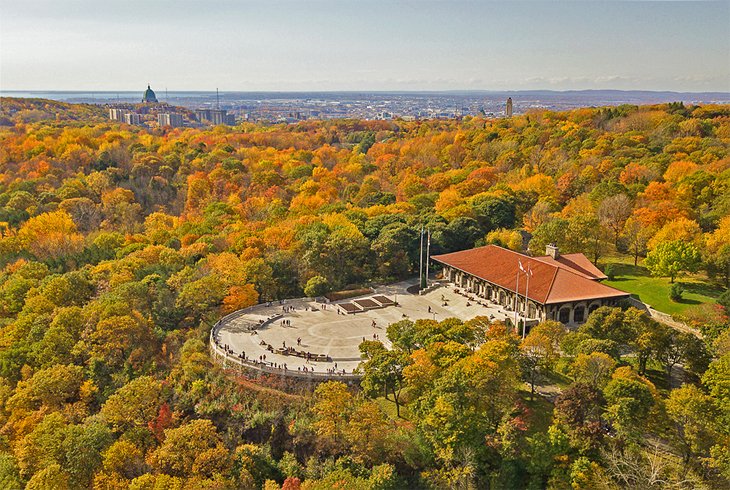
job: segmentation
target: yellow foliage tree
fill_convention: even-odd
[[[58,260],[80,252],[83,248],[83,236],[77,232],[76,226],[69,214],[64,211],[56,211],[39,215],[28,220],[20,229],[17,236],[20,248],[28,250],[36,257],[41,260]]]

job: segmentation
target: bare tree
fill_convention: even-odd
[[[646,253],[647,249],[647,245],[650,235],[650,231],[638,221],[633,218],[631,218],[626,221],[622,235],[628,246],[630,252],[634,258],[634,265],[638,265],[638,257]]]
[[[602,452],[605,471],[602,475],[609,480],[602,482],[607,488],[618,488],[632,490],[643,490],[653,488],[665,490],[682,490],[690,488],[697,488],[698,482],[692,478],[676,460],[674,456],[661,450],[657,443],[650,447],[646,448],[634,447],[621,450],[614,446]]]
[[[598,217],[602,224],[612,232],[614,241],[614,245],[616,245],[626,222],[630,216],[633,208],[633,205],[629,197],[624,194],[618,194],[604,199],[599,206],[597,211]]]

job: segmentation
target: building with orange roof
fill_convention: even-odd
[[[618,302],[629,298],[630,294],[600,283],[606,276],[581,253],[561,255],[556,246],[548,245],[545,256],[533,257],[494,245],[489,245],[472,249],[435,256],[430,258],[441,265],[444,278],[473,294],[503,307],[509,311],[517,311],[518,315],[528,323],[546,320],[557,320],[565,324],[579,324],[584,322],[590,313],[601,306],[615,306]]]

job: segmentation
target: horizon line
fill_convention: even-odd
[[[690,91],[663,89],[625,89],[603,88],[571,89],[557,89],[538,88],[534,89],[520,89],[516,90],[508,89],[497,90],[493,89],[343,89],[321,90],[290,89],[268,90],[264,89],[252,90],[222,90],[218,92],[229,93],[362,93],[500,93],[517,93],[540,92],[562,93],[585,92],[616,92],[627,93],[636,92],[659,93],[694,94],[721,94],[730,95],[730,90],[716,90]],[[87,90],[67,89],[0,89],[0,93],[24,92],[29,93],[37,92],[54,93],[132,93],[143,92],[145,89],[126,89],[122,90],[110,89]],[[156,89],[160,92],[186,92],[215,93],[216,89],[203,90],[199,89]]]

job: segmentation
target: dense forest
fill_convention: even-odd
[[[291,125],[240,124],[236,127],[147,129],[106,121],[101,107],[36,100],[1,99],[0,112],[0,487],[10,489],[198,489],[601,488],[730,488],[730,243],[730,107],[669,105],[589,108],[560,113],[542,110],[507,119],[400,121],[309,121]],[[509,327],[488,319],[400,322],[388,326],[389,351],[378,341],[362,342],[361,386],[332,382],[286,389],[275,379],[252,380],[226,373],[209,359],[207,341],[210,328],[220,315],[264,301],[313,295],[410,277],[418,270],[420,228],[431,230],[433,255],[491,243],[540,255],[551,241],[567,252],[582,252],[602,268],[618,256],[672,285],[674,300],[681,298],[681,277],[701,278],[713,300],[690,305],[674,318],[689,328],[680,332],[633,308],[599,308],[579,330],[568,332],[556,322],[543,322],[522,341]],[[550,385],[551,396],[534,388]]]

